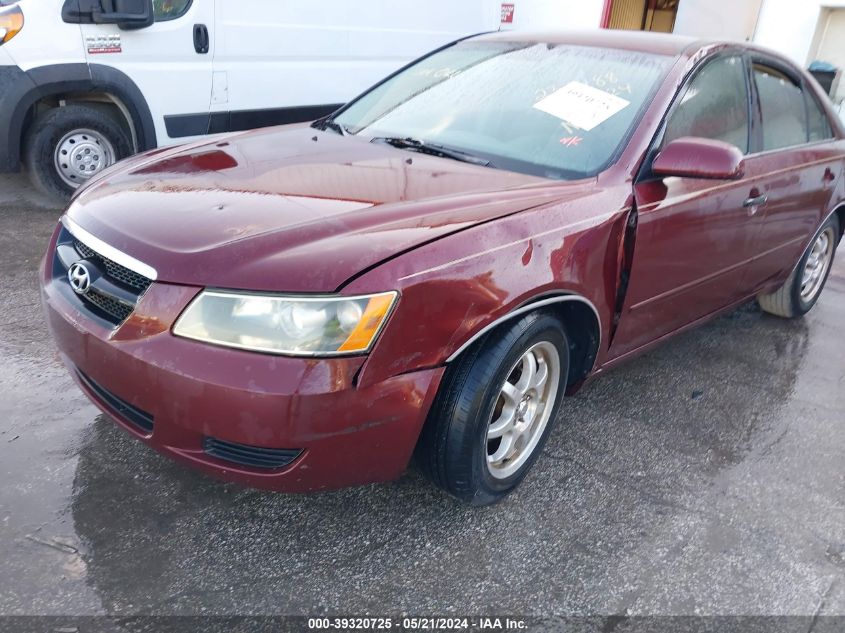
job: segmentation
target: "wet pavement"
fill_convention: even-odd
[[[498,506],[480,509],[466,508],[434,489],[413,471],[394,483],[310,496],[271,494],[220,483],[170,462],[116,428],[75,388],[48,339],[38,303],[36,268],[59,212],[30,191],[20,176],[0,176],[0,477],[0,614],[296,614],[309,613],[728,614],[845,614],[845,256],[837,263],[821,301],[805,320],[783,321],[749,306],[685,335],[609,374],[567,402],[543,456],[518,491]]]

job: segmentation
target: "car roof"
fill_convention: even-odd
[[[628,50],[677,57],[695,52],[701,49],[722,44],[746,46],[745,43],[737,42],[710,40],[671,34],[650,32],[604,29],[557,31],[501,31],[479,35],[477,39],[514,42],[562,44],[599,47]]]

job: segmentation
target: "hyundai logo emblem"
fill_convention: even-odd
[[[80,295],[85,295],[89,291],[91,284],[91,274],[84,264],[80,262],[73,263],[68,271],[68,280],[74,292]]]

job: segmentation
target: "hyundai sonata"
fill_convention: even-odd
[[[555,34],[495,33],[457,41],[405,67],[325,119],[318,122],[235,134],[135,156],[97,176],[70,204],[50,242],[41,273],[46,318],[63,357],[84,392],[125,430],[163,453],[222,478],[281,491],[311,491],[395,479],[414,456],[434,484],[475,505],[497,501],[518,485],[537,458],[556,422],[567,423],[566,399],[588,380],[675,334],[755,298],[766,312],[798,318],[812,308],[823,289],[845,221],[842,126],[815,80],[784,58],[747,44],[696,41],[673,36],[605,31]]]

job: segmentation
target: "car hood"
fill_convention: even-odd
[[[191,285],[275,291],[331,292],[362,271],[414,247],[474,225],[555,200],[579,197],[594,189],[596,180],[564,183],[401,150],[355,137],[344,137],[299,125],[238,134],[175,148],[154,150],[121,163],[90,184],[73,202],[67,212],[71,219],[101,240],[156,269],[160,281]]]

